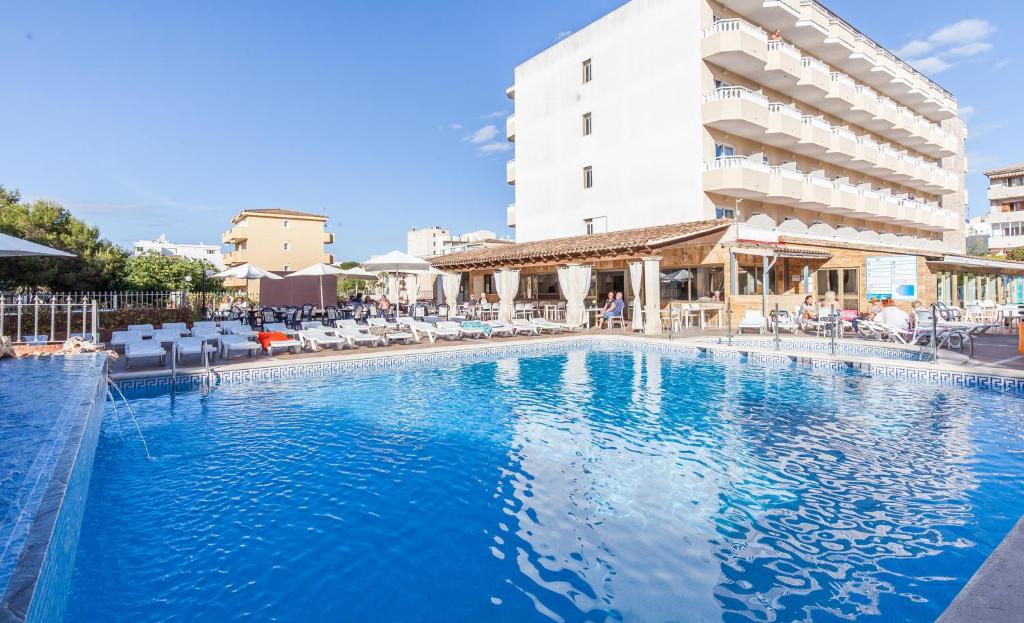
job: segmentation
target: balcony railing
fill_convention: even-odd
[[[743,99],[767,106],[769,105],[769,101],[767,97],[761,93],[753,91],[745,87],[733,86],[728,87],[720,87],[704,95],[704,103],[735,99]]]
[[[704,165],[706,171],[720,170],[740,168],[766,172],[771,168],[761,160],[744,156],[721,156],[709,161],[705,161]]]
[[[799,50],[793,46],[781,40],[772,40],[768,42],[768,51],[776,51],[790,56],[797,60],[802,58]]]
[[[705,37],[720,33],[741,31],[751,34],[767,42],[768,38],[766,31],[741,19],[724,19],[717,21],[703,29],[703,33]]]
[[[802,120],[803,115],[798,109],[788,104],[777,102],[775,102],[768,105],[770,112],[779,114],[793,118],[797,120]]]

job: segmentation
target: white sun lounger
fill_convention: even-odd
[[[385,343],[389,343],[392,341],[401,341],[404,343],[411,341],[418,341],[418,337],[413,333],[400,330],[398,324],[387,322],[384,318],[367,318],[367,325],[375,327],[384,327],[387,331],[385,335]]]
[[[224,334],[219,337],[219,350],[221,357],[227,359],[234,353],[245,353],[252,356],[261,349],[260,344],[252,341],[243,335],[229,334]]]
[[[141,341],[142,337],[140,333],[136,331],[113,331],[110,343],[111,347],[116,352],[120,346],[123,353],[124,350],[124,346],[127,342],[134,341]]]
[[[519,331],[517,327],[503,321],[492,320],[482,321],[492,329],[492,336],[515,336]],[[535,332],[538,329],[534,328]]]
[[[314,323],[303,323],[304,328],[298,332],[303,346],[308,346],[314,352],[325,347],[331,347],[337,350],[342,348],[348,344],[348,341],[326,330],[322,327],[316,326],[305,328],[305,325]]]
[[[540,327],[531,323],[509,323],[508,321],[496,320],[488,320],[487,323],[495,329],[505,329],[512,328],[515,335],[518,335],[524,333],[536,335],[540,335]]]
[[[399,325],[409,327],[416,341],[420,341],[420,334],[426,335],[432,344],[439,338],[451,339],[456,340],[461,339],[462,335],[458,329],[441,328],[426,322],[417,321],[410,317],[398,317]]]
[[[533,328],[536,335],[542,332],[555,333],[561,331],[556,328],[545,327],[539,324],[535,324],[533,321],[526,319],[514,319],[510,322],[515,326],[519,328]]]
[[[181,338],[181,334],[175,330],[159,328],[153,331],[151,341],[165,347],[170,347],[175,342]]]
[[[760,333],[764,332],[765,321],[764,317],[760,311],[748,309],[744,311],[744,316],[738,325],[738,332],[742,334],[745,329],[752,329]]]
[[[176,331],[181,336],[185,336],[189,334],[189,330],[184,322],[163,322],[159,330],[166,331]]]
[[[160,366],[165,365],[165,359],[166,351],[159,343],[151,340],[139,340],[128,341],[124,343],[125,355],[125,369],[128,369],[132,360],[137,359],[155,357],[159,358]]]
[[[192,334],[195,335],[198,333],[209,334],[219,334],[220,332],[215,321],[194,321],[192,327]]]
[[[203,337],[182,337],[175,342],[173,351],[179,364],[185,356],[196,355],[202,359],[204,348],[208,354],[216,355],[217,349],[206,341]]]
[[[572,331],[572,328],[563,323],[556,323],[541,317],[530,319],[533,324],[543,330],[559,333],[565,331]]]
[[[249,337],[255,337],[257,333],[247,325],[242,325],[240,321],[237,320],[221,321],[221,328],[224,333]]]
[[[486,337],[485,331],[479,328],[465,327],[454,321],[440,321],[434,324],[439,329],[448,329],[457,331],[462,336],[477,338],[482,338]]]
[[[387,344],[384,336],[380,336],[361,331],[357,328],[346,325],[341,325],[336,331],[339,336],[347,341],[350,346],[354,347],[358,344],[375,346]]]
[[[291,338],[297,338],[299,334],[296,330],[288,328],[283,322],[279,322],[275,323],[265,323],[263,326],[264,330],[268,332],[279,332]]]
[[[138,333],[143,339],[151,337],[154,331],[153,324],[146,324],[131,324],[127,326],[127,331],[134,331]]]

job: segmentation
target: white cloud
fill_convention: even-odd
[[[462,129],[463,125],[457,122],[453,122],[448,124],[448,128],[455,130]]]
[[[573,30],[567,30],[565,31],[561,31],[557,33],[557,40],[561,40],[573,34]]]
[[[931,56],[920,59],[910,61],[910,63],[920,71],[926,74],[938,74],[952,66],[951,64],[936,56]]]
[[[998,70],[1005,68],[1010,62],[1010,58],[1005,58],[995,63],[994,68]]]
[[[896,51],[897,56],[908,58],[919,56],[928,53],[934,48],[933,44],[926,41],[916,40],[912,40]]]
[[[986,20],[975,18],[960,21],[937,30],[929,36],[929,41],[938,45],[953,45],[967,43],[984,39],[993,33],[996,29]]]
[[[958,108],[958,116],[965,121],[969,120],[977,113],[977,109],[972,105],[965,105]]]
[[[909,63],[926,74],[938,74],[957,64],[959,60],[976,56],[992,50],[993,45],[985,40],[994,33],[997,28],[985,19],[972,18],[959,21],[937,29],[923,39],[912,39],[896,51],[897,55],[907,59]]]
[[[987,51],[992,48],[992,44],[985,42],[974,42],[951,48],[948,52],[949,56],[966,57],[974,56]]]
[[[483,119],[488,119],[501,118],[507,116],[508,111],[504,109],[496,111],[480,116]]]
[[[463,139],[474,144],[480,144],[489,142],[496,136],[498,135],[498,128],[491,123],[480,128]]]
[[[490,155],[510,151],[513,147],[511,143],[507,142],[500,142],[496,141],[494,142],[490,142],[479,146],[477,150],[480,155]]]

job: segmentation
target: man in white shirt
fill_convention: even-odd
[[[879,323],[900,331],[909,331],[910,325],[910,318],[907,313],[895,306],[891,298],[882,300],[882,309],[874,316],[873,320]]]

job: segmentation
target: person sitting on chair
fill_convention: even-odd
[[[599,321],[598,328],[602,330],[607,322],[610,325],[609,319],[614,318],[622,318],[622,314],[625,303],[622,292],[618,292],[614,293],[609,293],[610,299],[611,308],[603,312],[602,317]]]
[[[882,301],[882,310],[874,316],[874,320],[879,323],[901,332],[905,332],[909,330],[910,326],[910,317],[906,312],[898,308],[891,298],[887,298]]]

